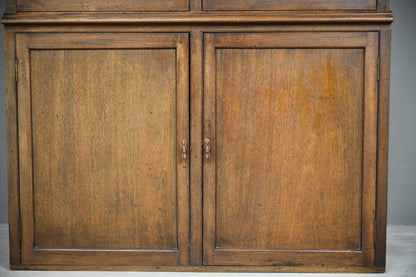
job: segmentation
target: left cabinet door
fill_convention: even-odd
[[[17,102],[18,106],[20,205],[21,219],[21,262],[28,265],[187,265],[189,260],[189,159],[182,156],[182,141],[189,142],[188,34],[140,33],[97,33],[35,34],[16,34],[16,50],[18,62]]]

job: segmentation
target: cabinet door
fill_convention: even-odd
[[[19,139],[19,156],[22,234],[22,264],[79,265],[186,265],[189,259],[189,208],[188,204],[189,172],[188,160],[181,157],[182,140],[189,141],[188,45],[188,34],[90,33],[69,33],[65,34],[17,34]]]
[[[377,33],[302,32],[302,33],[205,34],[204,136],[212,141],[210,157],[204,157],[203,190],[203,245],[204,265],[338,266],[373,266],[374,256],[377,128],[377,72],[378,40]]]

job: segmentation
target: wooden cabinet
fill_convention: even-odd
[[[392,18],[385,1],[156,1],[16,1],[7,2],[8,13],[1,20],[6,26],[6,55],[10,247],[11,269],[84,269],[115,270],[314,272],[382,272],[385,267],[390,25]]]

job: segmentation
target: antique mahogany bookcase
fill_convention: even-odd
[[[390,44],[392,16],[387,0],[22,0],[8,0],[2,22],[5,26],[10,258],[11,269],[82,270],[122,270],[288,272],[383,272],[385,267]]]

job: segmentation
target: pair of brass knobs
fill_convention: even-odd
[[[211,140],[208,138],[207,137],[204,141],[204,147],[203,145],[204,151],[204,155],[206,159],[209,159],[211,155]],[[188,154],[187,156],[188,150],[187,143],[184,139],[182,142],[182,157],[183,159],[187,159]]]

